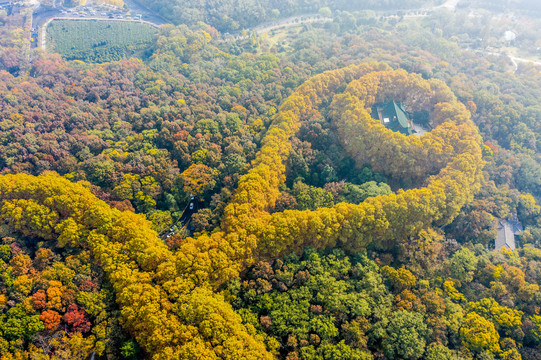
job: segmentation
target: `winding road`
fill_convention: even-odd
[[[515,73],[518,69],[518,63],[531,63],[537,66],[541,66],[541,62],[523,58],[513,56],[509,56],[513,64],[515,69],[514,68]]]
[[[531,63],[536,66],[541,66],[541,62],[529,59],[518,57],[503,53],[493,52],[482,50],[473,50],[477,53],[494,56],[499,57],[508,57],[511,61],[513,65],[514,69],[513,72],[516,72],[518,69],[518,64],[521,63]],[[470,49],[466,49],[464,50],[468,50]]]
[[[259,34],[261,34],[275,29],[298,25],[317,22],[326,22],[333,21],[333,18],[327,17],[323,17],[318,14],[310,13],[312,14],[303,14],[276,21],[263,23],[253,28],[252,30]],[[438,6],[426,8],[403,10],[400,11],[406,12],[406,16],[426,16],[426,13],[429,12],[440,9],[446,9],[450,11],[455,11],[457,5],[460,0],[447,0],[446,2]]]
[[[46,47],[46,29],[48,24],[54,19],[87,20],[112,21],[134,21],[146,23],[152,26],[157,27],[170,22],[158,13],[135,0],[123,0],[131,12],[143,15],[144,20],[112,19],[107,16],[75,17],[70,14],[63,14],[61,8],[53,9],[46,9],[40,8],[35,11],[33,17],[34,37],[33,46],[39,46],[44,50]],[[254,32],[258,34],[263,34],[275,29],[283,28],[312,23],[330,22],[334,19],[329,17],[324,17],[316,13],[309,13],[278,20],[263,23],[251,29],[246,29],[247,33]],[[437,6],[406,10],[400,10],[403,16],[408,17],[418,17],[427,16],[428,13],[442,9],[454,12],[460,0],[447,0],[442,4]],[[519,63],[532,63],[537,66],[541,66],[541,62],[500,53],[478,50],[475,52],[496,56],[508,56],[513,64],[515,73],[517,71]],[[394,15],[387,15],[386,17],[398,16],[398,12]],[[38,42],[37,29],[40,29]],[[239,33],[235,33],[235,38],[238,38]]]

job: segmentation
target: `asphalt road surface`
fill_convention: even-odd
[[[41,27],[48,19],[61,15],[61,9],[59,8],[55,9],[47,8],[39,7],[41,8],[36,9],[33,14],[32,25],[34,29],[37,29]]]

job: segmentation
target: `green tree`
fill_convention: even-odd
[[[385,354],[389,359],[400,359],[413,360],[421,358],[424,354],[426,343],[426,338],[430,332],[421,314],[404,311],[397,311],[391,316],[387,330],[387,336],[383,342],[383,346]]]
[[[302,210],[315,210],[321,207],[328,207],[333,205],[333,198],[331,193],[321,188],[314,187],[306,184],[298,180],[293,186],[292,191],[293,196],[295,197],[298,205],[298,208]]]
[[[322,16],[326,17],[330,17],[332,14],[332,12],[330,8],[328,7],[323,7],[319,9],[319,14]]]
[[[122,344],[121,351],[121,355],[126,359],[138,359],[141,352],[140,348],[136,342],[132,340],[128,340]]]
[[[169,211],[164,211],[158,210],[154,211],[147,216],[148,220],[152,221],[153,228],[158,234],[162,234],[166,232],[170,228],[173,223],[173,220]]]
[[[22,304],[18,304],[7,311],[5,315],[0,315],[0,328],[1,332],[6,339],[13,340],[23,339],[26,340],[30,340],[34,334],[45,329],[43,322],[40,319],[40,315],[29,315],[24,309]]]
[[[456,279],[462,282],[471,282],[473,278],[474,270],[476,269],[478,261],[474,253],[470,250],[466,248],[462,248],[455,253],[450,260],[450,268],[451,276]]]
[[[458,360],[460,359],[455,352],[451,350],[445,346],[441,344],[430,344],[426,349],[424,359],[429,360]]]

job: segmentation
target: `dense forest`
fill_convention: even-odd
[[[178,2],[163,8],[184,13],[179,26],[163,25],[138,58],[100,63],[66,60],[57,54],[29,49],[28,31],[16,15],[0,17],[0,343],[0,359],[102,359],[503,360],[541,360],[541,160],[541,70],[530,64],[513,65],[506,59],[463,48],[480,33],[478,20],[445,11],[411,20],[356,11],[352,8],[390,9],[396,2],[244,2],[246,12],[229,2]],[[401,102],[429,129],[423,136],[406,136],[388,129],[371,116],[372,105],[391,100]],[[246,33],[236,39],[224,33],[290,14],[317,12],[326,5],[333,13],[333,22],[300,25],[265,34]],[[514,218],[524,226],[516,249],[493,249],[499,220]],[[399,2],[405,7],[421,7],[421,1]],[[196,209],[188,222],[181,219],[196,204]]]

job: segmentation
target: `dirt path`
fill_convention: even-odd
[[[523,58],[510,55],[503,53],[496,52],[492,51],[478,50],[474,50],[474,52],[493,56],[500,57],[504,56],[508,57],[511,61],[514,67],[513,72],[517,72],[519,63],[531,63],[535,65],[536,66],[541,66],[541,61],[537,61],[530,59]]]
[[[513,56],[509,56],[515,66],[515,72],[518,67],[518,63],[532,63],[537,66],[541,66],[541,62],[540,61],[536,61],[529,59],[522,58]]]

